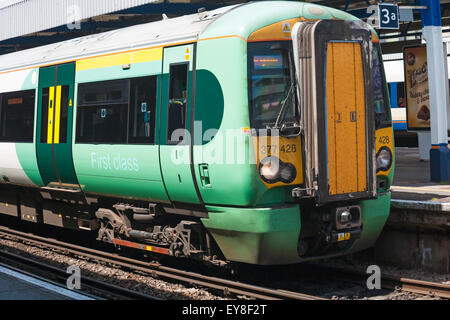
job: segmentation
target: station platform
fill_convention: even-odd
[[[75,292],[61,286],[43,280],[29,274],[2,264],[0,264],[0,300],[94,300],[92,297]]]
[[[429,161],[423,161],[419,160],[419,152],[418,148],[404,148],[400,147],[395,149],[395,158],[396,162],[395,167],[395,171],[393,184],[391,188],[393,199],[423,201],[429,201],[445,203],[450,202],[450,183],[434,183],[430,182],[430,166]]]
[[[395,148],[396,164],[393,183],[391,187],[392,195],[390,216],[380,236],[375,245],[375,259],[381,263],[385,263],[401,268],[423,270],[436,273],[445,274],[450,273],[450,263],[449,259],[450,247],[450,184],[430,183],[430,170],[428,161],[419,161],[419,148]]]

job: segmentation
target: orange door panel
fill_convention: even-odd
[[[326,78],[327,94],[327,131],[329,194],[333,195],[367,191],[367,158],[365,99],[364,78],[361,43],[355,42],[329,42],[327,52],[327,74]]]

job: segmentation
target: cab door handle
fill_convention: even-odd
[[[200,164],[199,166],[201,182],[202,182],[202,186],[206,188],[210,188],[212,187],[209,172],[209,168],[208,164]]]

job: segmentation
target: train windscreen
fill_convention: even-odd
[[[279,124],[286,123],[292,124],[298,122],[298,112],[295,107],[296,95],[295,81],[292,73],[293,67],[292,59],[289,55],[292,50],[292,43],[289,41],[280,41],[276,42],[265,42],[249,43],[248,48],[248,77],[250,114],[252,127],[257,129],[262,128],[272,128],[279,118]]]
[[[383,66],[382,62],[381,53],[379,46],[374,44],[372,52],[372,63],[373,85],[373,94],[375,114],[376,125],[376,129],[387,127],[391,125],[391,118],[389,110],[389,106],[387,98],[387,90]]]

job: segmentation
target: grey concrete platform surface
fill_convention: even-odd
[[[404,148],[400,147],[395,149],[395,171],[393,184],[391,188],[393,199],[426,201],[443,202],[450,202],[450,183],[434,183],[430,182],[430,165],[429,161],[419,161],[419,148]]]
[[[66,288],[56,285],[11,268],[0,263],[0,300],[94,300],[90,297],[70,290]]]

